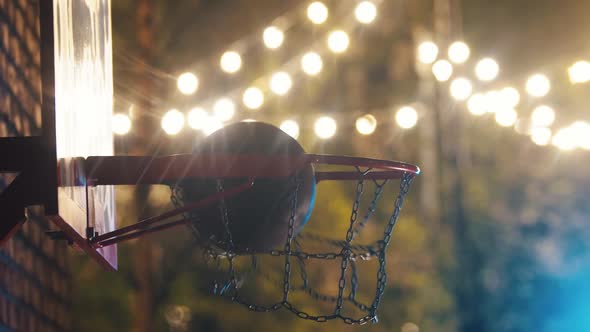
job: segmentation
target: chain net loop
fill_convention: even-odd
[[[224,244],[226,249],[222,250],[201,237],[193,222],[189,224],[193,233],[199,240],[206,261],[214,269],[225,274],[225,280],[215,281],[212,292],[217,295],[227,297],[254,312],[272,312],[280,310],[288,310],[300,318],[317,322],[325,322],[335,319],[339,319],[348,324],[364,324],[370,322],[377,323],[377,311],[387,284],[386,253],[405,198],[415,174],[406,172],[399,178],[399,187],[389,200],[381,200],[388,184],[397,181],[387,180],[378,181],[364,178],[372,169],[362,170],[356,166],[358,174],[352,207],[345,238],[341,240],[329,239],[310,232],[295,233],[297,202],[302,180],[297,173],[289,178],[295,189],[291,197],[291,211],[288,223],[287,238],[283,248],[266,251],[234,251],[227,207],[224,200],[218,202],[219,211],[225,232]],[[322,264],[339,261],[337,290],[336,294],[326,294],[313,287],[308,264],[318,260]],[[394,204],[389,209],[387,221],[382,237],[369,244],[360,244],[353,242],[377,213],[381,201]],[[281,295],[280,300],[269,304],[252,303],[241,292],[250,281],[255,289],[254,276],[277,286],[278,291]],[[359,299],[360,285],[359,273],[365,270],[358,265],[364,261],[377,261],[376,282],[371,302],[365,303]],[[324,314],[315,315],[298,308],[290,299],[291,294],[304,294],[316,301],[323,303],[319,308],[333,308]],[[184,203],[182,189],[178,186],[171,186],[171,201],[177,207],[182,207]],[[361,204],[367,182],[373,186],[371,199],[367,201],[366,212],[361,213]],[[282,266],[263,270],[266,260],[277,257],[284,257]],[[321,244],[327,250],[320,252],[305,252],[303,243]],[[198,211],[185,212],[184,217],[199,222]],[[246,268],[238,267],[237,260],[244,257],[250,258]],[[217,182],[217,192],[224,192],[224,184],[220,178]],[[348,304],[355,312],[355,317],[344,310]]]

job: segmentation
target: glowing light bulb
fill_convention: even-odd
[[[578,61],[568,68],[569,79],[572,84],[585,83],[590,81],[590,62],[586,61]]]
[[[590,150],[590,124],[584,121],[576,121],[569,127],[572,133],[573,138],[575,141],[577,146],[586,150]]]
[[[240,54],[234,51],[228,51],[224,53],[223,54],[220,59],[220,65],[222,69],[222,70],[228,73],[235,73],[240,70],[242,64],[242,60]]]
[[[322,59],[320,55],[314,52],[308,52],[302,57],[301,61],[301,65],[302,69],[307,75],[314,76],[320,73],[323,67],[323,63]]]
[[[498,124],[503,127],[508,127],[513,126],[516,122],[518,118],[518,115],[516,111],[512,108],[502,108],[498,110],[497,110],[495,114],[495,119]]]
[[[311,22],[318,25],[324,23],[327,19],[329,14],[328,9],[323,3],[319,1],[315,1],[308,6],[307,11],[307,16]]]
[[[289,74],[285,72],[278,72],[273,74],[270,81],[270,88],[272,92],[280,96],[285,95],[290,90],[292,86],[292,82],[291,78]]]
[[[551,88],[551,84],[549,80],[545,75],[541,74],[534,74],[527,80],[526,85],[526,90],[528,94],[534,97],[542,97],[547,95]]]
[[[377,8],[373,2],[369,1],[362,1],[356,6],[355,11],[355,16],[358,22],[365,24],[369,24],[373,22],[377,15]]]
[[[125,114],[117,113],[119,114],[114,114],[112,118],[112,129],[115,134],[120,135],[126,135],[130,130],[132,125],[131,122],[130,117]]]
[[[426,41],[421,43],[418,47],[417,52],[418,50],[418,60],[422,63],[426,64],[430,64],[434,62],[436,59],[438,55],[439,50],[437,45],[433,42],[429,41]]]
[[[478,116],[485,114],[487,111],[486,101],[486,97],[482,94],[481,93],[477,93],[475,94],[474,94],[468,99],[467,104],[468,109],[471,114]]]
[[[444,82],[449,80],[453,73],[453,67],[451,63],[449,61],[445,60],[439,60],[434,63],[432,67],[432,71],[436,79],[441,82]]]
[[[348,49],[350,41],[347,33],[341,30],[337,30],[331,32],[328,37],[328,46],[331,51],[338,54],[344,52]]]
[[[199,85],[199,81],[195,74],[194,74],[190,72],[185,72],[180,75],[177,79],[177,87],[182,94],[189,95],[194,94],[197,90]]]
[[[555,117],[555,111],[550,107],[546,105],[540,105],[534,109],[531,116],[532,124],[535,127],[547,127],[553,124]]]
[[[299,138],[300,130],[299,126],[297,122],[293,120],[285,120],[287,121],[283,121],[280,125],[280,129],[295,139]]]
[[[571,128],[567,127],[566,128],[562,128],[557,131],[553,137],[552,144],[562,150],[567,151],[574,150],[577,146],[577,144],[574,133]]]
[[[187,121],[188,119],[188,125],[193,129],[197,130],[201,130],[202,129],[204,124],[207,120],[209,116],[208,114],[203,108],[199,107],[195,107],[189,111]]]
[[[231,99],[227,98],[219,98],[213,106],[214,117],[223,122],[228,121],[234,117],[235,111],[235,104]]]
[[[450,89],[451,96],[455,99],[459,101],[463,101],[467,99],[471,95],[473,88],[471,83],[468,79],[461,77],[455,79],[451,82]]]
[[[248,87],[244,92],[242,98],[244,105],[248,108],[252,110],[256,110],[258,109],[263,105],[264,101],[264,96],[263,92],[259,89],[255,87]]]
[[[283,31],[278,28],[274,26],[269,26],[271,27],[266,28],[263,33],[263,40],[266,47],[270,49],[275,49],[279,48],[282,44],[284,40],[284,35]]]
[[[482,81],[492,81],[498,76],[499,72],[499,66],[495,60],[491,58],[484,58],[477,63],[475,68],[475,72],[478,79]]]
[[[416,110],[412,107],[404,106],[397,111],[395,116],[396,122],[398,126],[405,129],[409,129],[414,127],[417,123],[418,119],[418,114]]]
[[[161,124],[162,129],[169,135],[176,135],[181,131],[184,126],[184,115],[176,109],[172,109],[165,113],[162,119]]]
[[[336,134],[337,126],[336,122],[333,118],[326,116],[318,118],[314,125],[314,130],[317,136],[322,139],[327,139],[332,137]]]
[[[357,118],[355,125],[358,132],[363,135],[371,135],[375,130],[377,125],[377,121],[375,117],[371,114],[367,114]]]
[[[470,54],[470,49],[466,43],[460,41],[456,41],[451,44],[448,50],[448,54],[450,61],[454,63],[459,64],[466,62],[469,58]]]
[[[536,144],[540,146],[544,146],[548,145],[551,141],[552,133],[550,129],[545,127],[536,127],[531,129],[530,136],[532,141]]]

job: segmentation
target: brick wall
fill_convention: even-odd
[[[70,278],[66,263],[66,248],[64,243],[51,241],[44,233],[48,228],[48,221],[41,217],[32,210],[29,214],[29,219],[22,228],[0,251],[0,331],[68,331],[70,324],[68,314],[70,306]],[[0,136],[23,136],[40,134],[41,122],[40,90],[41,86],[40,69],[39,20],[37,0],[0,0]],[[10,176],[0,176],[0,191],[10,182]]]

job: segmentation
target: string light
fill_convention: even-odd
[[[457,64],[461,64],[465,62],[469,59],[470,53],[470,49],[467,44],[461,41],[456,41],[450,45],[448,50],[448,54],[450,61]]]
[[[377,15],[377,8],[373,2],[369,1],[362,1],[356,6],[355,11],[355,16],[358,22],[364,24],[368,24],[372,23],[375,19]]]
[[[438,60],[433,64],[432,69],[433,74],[437,80],[441,82],[445,82],[449,80],[453,73],[453,67],[451,63],[449,61],[445,60]]]
[[[223,128],[223,124],[220,120],[213,116],[209,116],[204,121],[201,129],[203,133],[207,136],[208,136],[220,129]]]
[[[348,49],[350,41],[347,33],[341,30],[335,30],[330,33],[328,37],[328,46],[331,51],[338,54],[344,52]]]
[[[531,131],[530,136],[532,141],[536,144],[540,146],[544,146],[548,145],[551,141],[552,133],[550,129],[545,127],[536,127],[531,129]]]
[[[263,41],[266,47],[270,49],[275,49],[279,48],[282,44],[284,40],[284,34],[281,30],[274,26],[270,26],[263,31]]]
[[[296,140],[299,136],[300,130],[299,126],[297,122],[293,120],[284,120],[280,125],[280,129]]]
[[[531,117],[533,127],[547,127],[553,124],[555,118],[555,114],[554,110],[550,107],[545,105],[540,105],[533,110]]]
[[[590,126],[587,122],[581,121],[575,121],[570,127],[572,134],[574,140],[575,140],[577,147],[584,148],[582,149],[590,150]]]
[[[562,128],[557,131],[553,137],[552,144],[562,150],[567,151],[574,150],[577,146],[573,130],[567,126],[566,128]]]
[[[289,74],[285,72],[278,72],[273,74],[270,81],[270,88],[272,92],[280,96],[286,95],[292,86],[292,80]]]
[[[541,74],[534,74],[527,80],[526,85],[526,90],[528,94],[534,97],[542,97],[548,94],[551,88],[551,84],[549,80],[545,75]]]
[[[328,9],[323,3],[319,1],[315,1],[308,6],[307,11],[307,16],[311,22],[318,25],[323,23],[327,20],[328,16]]]
[[[518,118],[518,115],[516,111],[512,108],[502,108],[498,110],[497,110],[495,114],[495,119],[498,124],[503,127],[508,127],[513,126],[516,122]]]
[[[358,132],[362,135],[371,135],[375,130],[377,126],[377,122],[376,118],[372,115],[371,114],[367,114],[357,118],[356,121],[355,125]]]
[[[421,43],[418,47],[418,59],[421,63],[428,64],[432,64],[436,59],[438,55],[439,50],[437,45],[434,43],[430,41],[426,41]]]
[[[590,81],[590,62],[586,61],[578,61],[568,68],[569,79],[572,84],[585,83]]]
[[[471,95],[473,88],[471,83],[468,79],[461,77],[455,79],[451,82],[450,89],[451,96],[455,99],[459,101],[463,101],[467,99]]]
[[[132,125],[131,122],[130,118],[126,114],[118,113],[119,114],[114,114],[112,118],[112,129],[115,134],[120,135],[126,135],[130,130]]]
[[[491,81],[495,79],[498,75],[499,71],[499,66],[495,60],[491,58],[484,58],[477,63],[475,68],[475,72],[478,79],[482,81]]]
[[[196,75],[190,72],[185,72],[180,75],[177,79],[177,87],[182,94],[189,95],[193,94],[197,91],[199,84],[198,77],[197,79]]]
[[[263,105],[264,101],[264,95],[262,91],[258,88],[254,87],[250,87],[245,90],[243,94],[242,99],[243,102],[246,107],[252,110],[256,110],[258,109]]]
[[[314,125],[314,129],[315,133],[319,138],[323,139],[327,139],[332,137],[336,134],[337,126],[336,122],[333,118],[326,116],[317,119]]]
[[[188,116],[187,118],[189,127],[196,130],[200,130],[202,129],[204,124],[209,116],[208,114],[203,108],[199,107],[195,107],[189,111]]]
[[[181,131],[184,126],[184,115],[176,109],[172,109],[166,112],[161,121],[161,126],[164,131],[169,135],[176,135]]]
[[[234,51],[228,51],[224,53],[223,54],[220,59],[220,65],[223,71],[224,71],[228,73],[235,73],[240,70],[242,63],[241,57],[240,54]]]
[[[486,102],[486,98],[483,94],[479,93],[475,93],[477,94],[474,94],[468,99],[467,104],[468,109],[471,114],[478,116],[485,114],[487,111]]]
[[[219,98],[213,106],[213,113],[215,118],[223,122],[228,121],[234,117],[235,111],[235,104],[231,99],[227,98]]]
[[[323,67],[323,63],[322,59],[320,55],[314,52],[307,52],[301,59],[301,68],[307,75],[314,76],[320,73]]]
[[[404,129],[409,129],[414,127],[417,123],[418,118],[418,114],[416,110],[412,107],[408,106],[404,106],[397,111],[395,116],[396,122],[398,126]]]

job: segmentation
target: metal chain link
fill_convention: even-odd
[[[216,268],[220,270],[222,258],[228,261],[227,271],[230,280],[221,285],[215,284],[214,292],[218,295],[228,296],[234,301],[255,312],[270,312],[285,308],[300,318],[317,322],[324,322],[337,318],[348,324],[364,324],[368,322],[377,322],[376,313],[386,286],[387,278],[385,253],[391,239],[391,235],[400,213],[404,198],[408,191],[414,175],[406,172],[402,177],[392,213],[385,228],[382,239],[370,245],[352,244],[353,239],[360,233],[377,209],[377,205],[388,181],[378,182],[374,180],[375,190],[367,211],[361,220],[357,221],[364,185],[364,176],[368,171],[363,172],[357,167],[359,174],[348,230],[345,241],[328,239],[312,234],[302,234],[295,237],[294,230],[298,196],[301,185],[301,180],[298,175],[293,175],[290,179],[294,184],[295,189],[291,201],[291,213],[289,219],[287,237],[283,250],[274,250],[259,252],[234,252],[232,235],[229,225],[228,211],[224,201],[220,201],[220,211],[226,234],[225,243],[231,249],[224,251],[213,248],[207,241],[203,241],[205,255],[216,264]],[[258,271],[256,256],[265,254],[275,256],[285,256],[282,284],[282,301],[267,305],[253,304],[239,297],[238,293],[241,283],[252,274],[257,273],[267,280],[275,282],[269,275]],[[312,288],[309,282],[305,264],[306,259],[332,260],[341,259],[338,289],[338,296],[326,295]],[[356,260],[369,260],[374,258],[379,259],[375,296],[370,307],[356,300],[359,283]],[[288,301],[290,291],[303,291],[315,300],[336,303],[334,314],[329,315],[312,315],[298,309]],[[340,252],[307,253],[302,248],[299,239],[315,241],[327,245],[342,248]],[[252,269],[239,276],[233,259],[244,255],[252,255]],[[357,319],[341,315],[344,300],[367,314]],[[292,256],[297,259],[302,284],[295,287],[291,285]],[[181,207],[185,202],[180,188],[171,186],[171,201],[177,207]],[[348,296],[343,296],[346,285],[346,272],[349,264],[351,269],[350,292]],[[222,181],[218,181],[218,191],[223,191]],[[195,212],[188,213],[190,218],[198,218]]]

